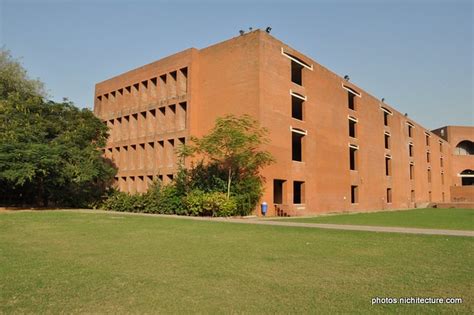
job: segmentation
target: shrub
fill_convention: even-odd
[[[230,216],[236,214],[237,207],[237,203],[235,197],[227,198],[226,193],[218,192],[203,192],[199,190],[192,190],[184,199],[184,206],[186,210],[186,214],[194,216],[214,216],[212,217],[221,216]]]

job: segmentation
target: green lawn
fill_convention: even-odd
[[[388,312],[413,313],[474,313],[474,307],[472,286],[474,273],[473,238],[345,231],[238,224],[156,217],[111,214],[43,211],[30,212],[0,213],[0,313],[271,313],[384,313]],[[465,303],[457,305],[371,305],[371,298],[376,297],[462,297]]]
[[[368,213],[344,214],[326,215],[314,217],[277,219],[281,220],[293,222],[318,223],[348,224],[359,225],[388,226],[395,227],[408,227],[421,228],[444,229],[467,230],[474,230],[474,209],[438,209],[430,208],[428,209],[402,210],[400,211],[388,211]]]

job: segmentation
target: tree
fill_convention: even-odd
[[[206,135],[201,138],[191,137],[191,144],[184,146],[180,153],[184,157],[194,157],[198,155],[202,155],[206,161],[209,169],[216,168],[226,174],[226,194],[228,199],[232,193],[231,188],[236,188],[245,181],[251,180],[256,181],[257,186],[261,186],[263,179],[258,172],[265,166],[275,162],[272,156],[268,151],[262,150],[262,145],[268,142],[266,136],[267,130],[259,126],[257,121],[248,115],[237,117],[233,115],[230,115],[217,119],[214,128]],[[218,176],[219,171],[212,173]],[[197,166],[202,168],[202,164]],[[193,173],[202,173],[202,171]]]
[[[19,61],[13,58],[8,50],[0,49],[0,99],[6,99],[9,94],[16,93],[25,98],[32,96],[37,96],[46,97],[46,93],[44,89],[44,84],[38,80],[33,80],[28,77],[27,72],[22,66]]]
[[[102,157],[102,150],[107,140],[107,127],[87,109],[78,109],[71,102],[65,101],[58,103],[44,99],[42,84],[27,78],[26,72],[17,61],[11,59],[9,54],[2,51],[0,65],[0,204],[26,204],[47,206],[51,202],[58,205],[83,207],[98,198],[110,184],[116,171],[110,162]]]

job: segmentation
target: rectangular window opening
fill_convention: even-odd
[[[386,199],[387,203],[392,203],[392,190],[391,188],[387,188],[386,193]]]
[[[388,126],[389,124],[389,113],[385,111],[383,111],[384,126]]]
[[[348,92],[348,108],[355,111],[356,110],[356,106],[355,101],[356,95],[348,91],[347,94]]]
[[[389,157],[385,157],[385,170],[386,176],[391,176],[391,158]]]
[[[409,176],[410,180],[413,180],[414,178],[414,166],[415,165],[411,164],[409,166]]]
[[[296,132],[292,132],[292,160],[295,161],[303,161],[303,139],[304,135]]]
[[[292,101],[292,118],[298,119],[299,120],[303,120],[303,104],[304,100],[295,96],[291,95]]]
[[[390,135],[388,134],[384,134],[384,139],[385,149],[390,149]]]
[[[291,63],[291,81],[296,84],[301,85],[302,85],[302,74],[303,66],[300,64],[292,60]]]
[[[296,204],[302,204],[305,202],[304,199],[304,182],[302,181],[294,181],[293,184],[293,203]]]
[[[349,119],[349,137],[356,138],[356,126],[357,122],[351,119]]]
[[[349,147],[350,155],[349,153],[350,161],[350,170],[357,170],[357,148],[351,147]]]
[[[358,186],[354,185],[352,185],[351,188],[351,203],[354,204],[358,203]]]
[[[275,179],[274,178],[273,185],[273,203],[276,204],[283,204],[284,202],[284,185],[286,181],[285,180]]]

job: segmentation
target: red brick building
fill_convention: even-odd
[[[270,204],[270,214],[302,215],[333,211],[361,211],[408,208],[422,203],[451,201],[451,194],[459,194],[450,186],[462,187],[463,182],[457,174],[474,169],[472,146],[474,139],[474,127],[444,127],[445,131],[433,133],[385,103],[268,34],[257,30],[200,50],[192,48],[96,84],[94,112],[110,127],[110,138],[105,152],[118,166],[117,185],[122,191],[143,192],[154,178],[168,183],[177,171],[176,147],[192,135],[201,136],[213,127],[216,118],[228,114],[250,114],[269,130],[271,141],[266,147],[278,161],[262,171],[267,181],[263,200]],[[458,141],[468,141],[467,155],[461,158],[456,155]],[[459,193],[466,198],[465,191]]]

